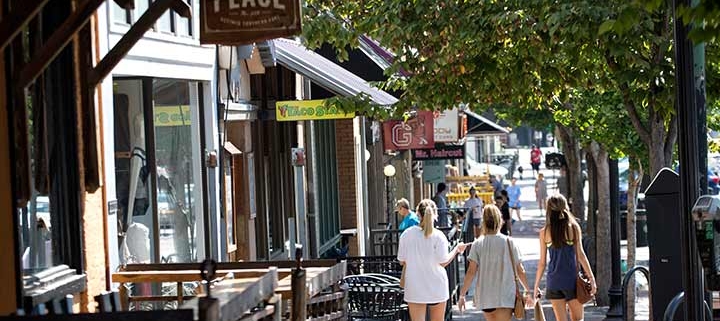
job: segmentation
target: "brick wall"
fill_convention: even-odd
[[[355,155],[354,142],[353,119],[343,119],[341,120],[336,120],[335,126],[336,130],[336,149],[338,182],[341,229],[357,228],[357,219],[356,188],[357,180],[355,166]],[[350,246],[349,255],[354,256],[358,255],[358,242],[357,238],[350,239]]]
[[[87,275],[87,290],[81,294],[80,301],[80,310],[84,312],[90,312],[94,311],[96,306],[93,296],[97,295],[106,289],[106,264],[105,255],[106,251],[105,244],[106,233],[104,225],[104,221],[107,217],[104,213],[103,191],[102,188],[93,193],[86,194],[85,205],[85,210],[83,216],[83,252],[85,272]]]

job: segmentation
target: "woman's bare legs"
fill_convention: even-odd
[[[558,320],[566,321],[567,319],[567,311],[566,300],[562,299],[558,299],[560,300],[550,300],[552,305],[553,311],[555,315],[555,319]]]
[[[426,304],[410,303],[408,303],[408,307],[411,320],[412,321],[425,321],[426,319]]]
[[[579,321],[583,320],[584,316],[584,306],[578,300],[574,299],[572,300],[567,302],[567,303],[569,307],[571,319],[573,321]]]
[[[483,312],[484,315],[487,321],[510,321],[512,316],[512,309],[508,308],[497,308],[495,311],[491,312]]]
[[[408,303],[409,312],[412,321],[426,321],[426,308],[427,304]],[[430,315],[430,321],[443,321],[445,316],[446,305],[446,301],[433,305],[429,305]]]
[[[433,305],[430,306],[430,321],[443,321],[445,318],[446,305],[446,301],[443,301],[443,302]]]

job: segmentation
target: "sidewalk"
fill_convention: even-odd
[[[518,180],[517,185],[521,187],[522,221],[516,221],[513,227],[513,238],[518,242],[522,252],[523,263],[527,272],[529,287],[533,286],[540,254],[540,247],[538,239],[539,233],[545,222],[545,215],[541,212],[535,199],[534,186],[535,180],[531,171],[524,171],[523,180]],[[649,303],[647,289],[644,278],[638,276],[638,298],[636,302],[636,320],[649,320]],[[483,313],[472,306],[472,297],[473,289],[471,288],[466,298],[466,310],[462,315],[455,305],[453,311],[453,320],[479,321],[484,320]],[[606,318],[607,307],[594,306],[594,303],[590,303],[585,306],[585,321],[600,321]],[[637,263],[647,266],[649,258],[648,247],[641,247],[636,250]],[[548,183],[548,194],[554,193],[555,180],[552,171],[541,169]],[[549,300],[541,300],[547,321],[555,320]],[[520,165],[530,170],[529,157],[529,150],[520,149]],[[626,249],[624,240],[621,244],[621,258],[626,257]],[[528,308],[526,320],[533,320],[533,310]],[[543,148],[543,153],[548,152]],[[465,264],[460,264],[462,269]],[[545,287],[543,283],[541,289]]]

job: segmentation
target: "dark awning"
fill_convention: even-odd
[[[374,103],[383,106],[394,105],[398,100],[394,97],[386,92],[378,89],[372,86],[358,76],[314,52],[306,49],[300,42],[287,39],[276,39],[274,40],[277,57],[277,62],[289,69],[310,79],[318,85],[337,95],[351,97],[363,93],[369,96]]]
[[[507,128],[503,127],[496,123],[476,113],[469,110],[463,111],[469,116],[467,119],[467,128],[468,128],[466,136],[475,136],[492,135],[507,134],[510,132]]]

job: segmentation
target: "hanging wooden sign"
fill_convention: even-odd
[[[301,8],[299,0],[201,0],[200,25],[200,43],[207,44],[242,45],[264,40],[295,35],[301,33]]]

